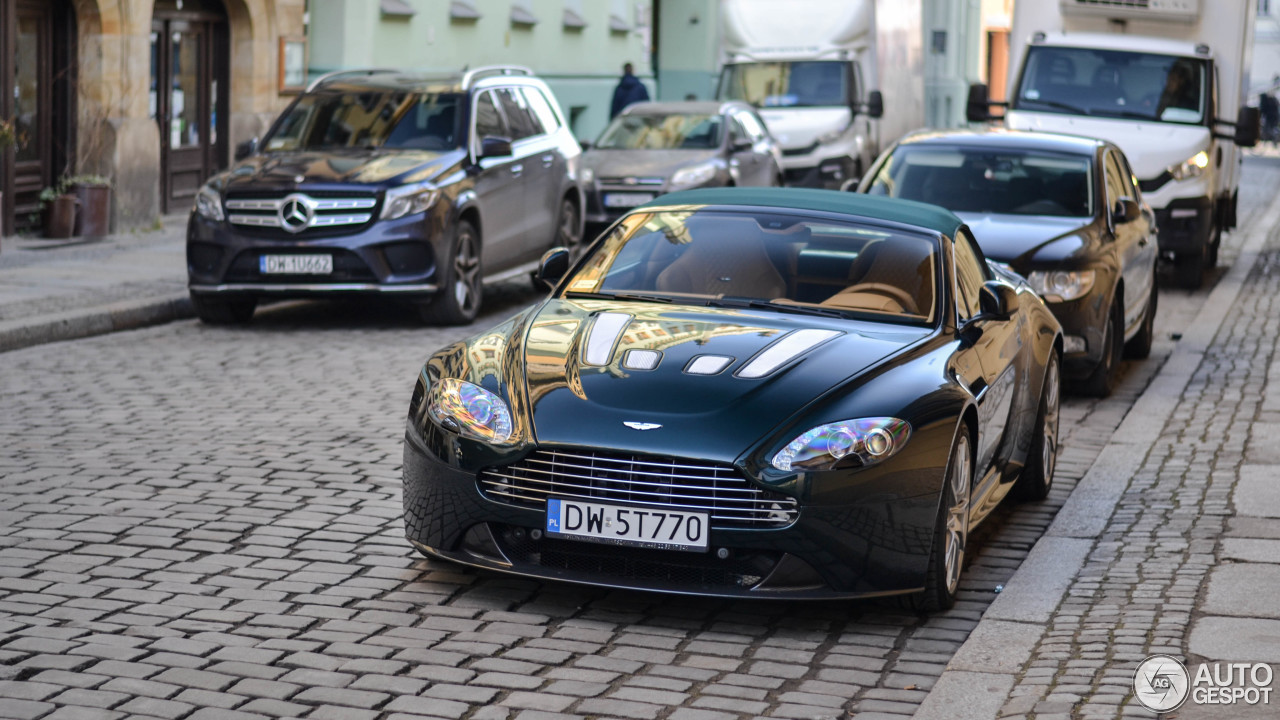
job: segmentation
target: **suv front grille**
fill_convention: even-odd
[[[365,195],[317,197],[301,192],[296,192],[283,196],[241,197],[229,198],[225,201],[228,222],[237,225],[264,228],[276,228],[296,233],[315,228],[331,228],[337,226],[361,225],[370,221],[378,201],[376,197]]]
[[[732,467],[693,460],[664,457],[606,453],[586,450],[540,450],[509,466],[484,469],[477,478],[484,495],[495,501],[522,507],[545,508],[547,497],[650,504],[709,514],[712,528],[779,528],[792,524],[799,514],[796,499],[754,487]]]

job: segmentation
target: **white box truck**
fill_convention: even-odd
[[[758,107],[763,120],[782,148],[785,184],[837,189],[857,180],[879,152],[883,101],[878,87],[876,0],[722,0],[722,46],[724,57],[717,94],[718,99],[744,100]],[[901,106],[915,117],[921,115],[923,91],[920,52],[920,0],[888,0],[896,8],[895,21],[913,18],[914,27],[894,27],[894,33],[881,43],[914,43],[914,48],[878,48],[897,59],[894,72],[912,74],[907,59],[915,63],[914,77],[894,89],[910,99]],[[896,125],[892,138],[919,125],[917,117],[889,118],[885,120]],[[899,12],[903,6],[914,6],[916,12]]]
[[[1173,263],[1179,285],[1199,287],[1205,269],[1216,265],[1221,233],[1236,226],[1237,191],[1243,147],[1257,143],[1258,109],[1245,107],[1257,0],[1018,0],[1014,8],[1010,57],[1022,59],[1010,66],[1008,102],[989,104],[985,85],[970,88],[969,120],[987,119],[990,105],[1005,106],[1004,124],[1012,129],[1053,131],[1106,139],[1123,148],[1138,178],[1144,197],[1156,212],[1161,255]]]

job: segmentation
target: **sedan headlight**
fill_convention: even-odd
[[[422,183],[388,190],[385,195],[381,218],[387,220],[396,219],[407,215],[424,212],[434,204],[440,195],[439,189],[431,183]]]
[[[202,217],[214,221],[220,222],[224,220],[224,212],[220,193],[208,185],[203,185],[195,197],[195,211]]]
[[[1179,164],[1168,168],[1167,169],[1174,179],[1179,181],[1200,176],[1209,164],[1209,155],[1204,151],[1200,151],[1190,158]]]
[[[1095,270],[1082,270],[1078,271],[1033,271],[1027,276],[1027,280],[1034,290],[1046,300],[1056,302],[1070,301],[1085,296],[1093,287],[1096,275]]]
[[[885,460],[903,447],[911,435],[911,427],[906,421],[889,417],[877,417],[841,421],[818,426],[797,437],[771,459],[773,468],[784,471],[801,470],[827,470],[849,457],[857,462],[857,466],[868,466]]]
[[[712,163],[702,163],[677,170],[672,176],[671,181],[672,186],[691,186],[704,184],[714,178],[717,170],[716,165]]]
[[[583,168],[580,172],[580,181],[584,184],[589,184],[593,183],[595,179],[593,168]]]
[[[476,385],[458,379],[446,378],[433,385],[429,392],[427,413],[433,421],[448,429],[470,438],[495,445],[509,444],[513,433],[511,413],[505,402],[498,396]]]

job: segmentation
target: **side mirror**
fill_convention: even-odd
[[[1138,202],[1130,198],[1125,197],[1118,199],[1112,211],[1112,219],[1113,223],[1126,223],[1135,221],[1141,216],[1141,207]]]
[[[979,292],[980,310],[982,316],[1001,320],[1009,318],[1018,308],[1020,303],[1016,289],[1009,285],[998,281],[987,281],[981,288]]]
[[[1255,107],[1242,106],[1237,116],[1235,134],[1233,139],[1235,144],[1242,147],[1255,147],[1260,139],[1260,109]]]
[[[751,150],[753,147],[753,143],[748,139],[736,139],[731,142],[731,150],[734,152],[742,152]]]
[[[485,136],[481,141],[481,147],[480,158],[499,157],[509,156],[513,154],[511,142],[508,138],[489,136]]]
[[[554,247],[544,253],[541,258],[537,273],[537,279],[549,287],[554,285],[568,272],[570,264],[570,251],[563,247]]]
[[[869,117],[874,118],[882,118],[884,111],[884,105],[882,92],[878,90],[873,90],[868,95],[867,107],[866,111]]]
[[[237,144],[234,155],[234,159],[238,161],[256,153],[258,149],[258,145],[259,141],[257,137],[251,139]]]
[[[990,108],[991,104],[988,85],[981,83],[973,83],[969,87],[966,109],[966,119],[970,122],[985,122],[992,119]]]

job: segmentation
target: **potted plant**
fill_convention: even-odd
[[[78,201],[76,196],[68,192],[68,187],[65,182],[61,181],[54,186],[44,188],[39,195],[40,205],[43,214],[44,236],[48,238],[69,238],[74,234]]]
[[[110,181],[102,175],[85,174],[72,176],[64,179],[62,184],[74,193],[78,201],[78,211],[76,217],[75,235],[80,236],[100,237],[108,234],[110,223]]]

